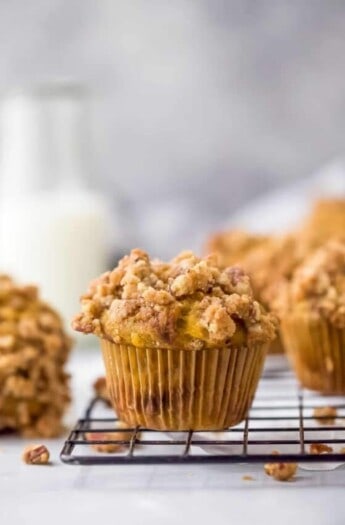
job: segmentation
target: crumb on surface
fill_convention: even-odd
[[[278,481],[288,481],[292,479],[295,475],[298,469],[298,465],[295,463],[281,462],[276,463],[268,463],[264,465],[264,470],[267,475],[272,477]]]
[[[112,453],[121,452],[126,449],[129,445],[130,440],[132,435],[132,430],[125,430],[129,427],[123,422],[119,421],[116,425],[116,428],[123,429],[123,432],[86,432],[85,437],[90,443],[91,448],[97,452],[108,453]],[[93,443],[93,441],[126,441],[129,442],[125,444],[119,443]]]
[[[327,425],[333,425],[335,422],[336,417],[337,419],[337,411],[336,407],[328,406],[324,406],[326,407],[318,407],[314,408],[313,412],[313,416],[320,424]]]
[[[24,450],[22,455],[22,459],[26,464],[31,465],[45,465],[49,463],[50,455],[48,448],[42,444],[37,444],[33,445],[28,445]]]
[[[253,481],[256,479],[253,476],[249,475],[243,475],[242,478],[242,480],[247,481]]]
[[[309,449],[310,454],[318,454],[316,455],[327,454],[333,452],[333,448],[331,446],[321,443],[311,443]]]

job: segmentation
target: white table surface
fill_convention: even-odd
[[[109,523],[124,524],[174,524],[179,523],[218,524],[288,524],[299,523],[316,525],[321,524],[343,525],[345,521],[344,489],[345,483],[345,470],[340,468],[332,471],[312,472],[300,469],[295,482],[279,483],[266,476],[261,465],[129,466],[71,466],[62,464],[58,458],[64,439],[44,441],[50,449],[53,462],[52,466],[29,466],[21,463],[21,452],[28,441],[17,438],[1,437],[0,442],[0,524],[36,524],[87,523],[100,525]],[[70,366],[73,377],[74,402],[69,418],[70,424],[80,415],[90,398],[92,381],[103,372],[100,353],[93,348],[74,351]],[[242,476],[247,474],[253,476],[254,481],[243,481]]]

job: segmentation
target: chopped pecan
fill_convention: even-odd
[[[38,445],[28,445],[24,450],[22,457],[23,461],[27,464],[32,464],[39,465],[48,464],[49,462],[50,455],[49,451],[45,445],[40,444]]]
[[[298,466],[296,463],[281,462],[277,463],[268,463],[264,465],[264,469],[266,474],[272,477],[278,481],[287,481],[293,478],[297,472]]]

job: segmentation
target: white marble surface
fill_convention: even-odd
[[[323,524],[342,525],[345,519],[343,496],[345,481],[345,470],[339,469],[330,471],[314,472],[300,469],[298,476],[293,483],[281,484],[264,475],[262,465],[130,466],[67,466],[58,461],[63,439],[46,442],[51,450],[53,465],[40,467],[24,465],[19,458],[26,442],[18,438],[0,438],[0,523],[15,525],[25,523],[59,525],[63,522],[107,523],[111,522],[142,525],[170,523],[208,524],[216,521],[219,525],[257,523],[266,525],[277,521],[281,525],[302,522],[306,525],[319,525]],[[94,349],[84,349],[74,353],[71,365],[75,402],[69,418],[70,423],[81,413],[91,394],[90,385],[93,379],[103,371],[99,352]],[[241,478],[247,473],[256,479],[247,482]]]

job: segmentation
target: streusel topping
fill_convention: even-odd
[[[212,251],[217,254],[219,263],[223,268],[235,263],[239,265],[249,274],[254,295],[273,312],[274,302],[280,292],[281,283],[289,280],[295,268],[305,255],[303,246],[294,234],[279,236],[258,235],[238,230],[229,230],[231,231],[216,234],[210,238],[207,246],[208,254]]]
[[[308,257],[300,267],[296,271],[292,280],[288,296],[288,309],[292,309],[299,304],[303,307],[309,310],[328,319],[331,323],[340,328],[345,328],[345,240],[331,240]]]
[[[303,246],[299,244],[298,239],[293,234],[273,237],[264,246],[260,246],[253,250],[243,261],[243,266],[250,276],[254,291],[264,304],[269,306],[270,311],[274,311],[274,304],[277,297],[280,293],[281,287],[290,280],[294,271],[303,259],[305,255]]]
[[[317,248],[330,239],[344,235],[345,227],[345,199],[335,199],[329,198],[327,199],[320,199],[315,202],[311,211],[302,225],[300,232],[300,236],[304,243],[313,248]]]
[[[41,300],[36,286],[21,286],[12,281],[11,277],[0,275],[0,429],[13,429],[25,435],[51,437],[59,434],[62,430],[61,418],[70,400],[69,377],[64,368],[71,346],[71,340],[64,331],[62,322],[58,314],[48,305]]]
[[[218,257],[218,264],[224,267],[235,264],[241,263],[245,257],[249,255],[254,250],[259,247],[264,247],[270,242],[270,236],[251,233],[241,230],[233,229],[227,231],[219,232],[211,235],[206,244],[205,250],[207,254],[212,253],[216,253]]]
[[[183,252],[169,263],[153,260],[143,251],[136,249],[123,258],[115,269],[104,274],[92,282],[88,291],[81,299],[82,311],[73,321],[74,329],[87,333],[92,333],[117,343],[125,343],[140,347],[160,347],[164,348],[197,349],[217,347],[221,345],[243,345],[252,341],[267,342],[273,339],[275,334],[275,318],[270,314],[266,313],[260,304],[254,300],[248,277],[240,268],[235,267],[219,270],[214,257],[200,259],[190,252]]]

